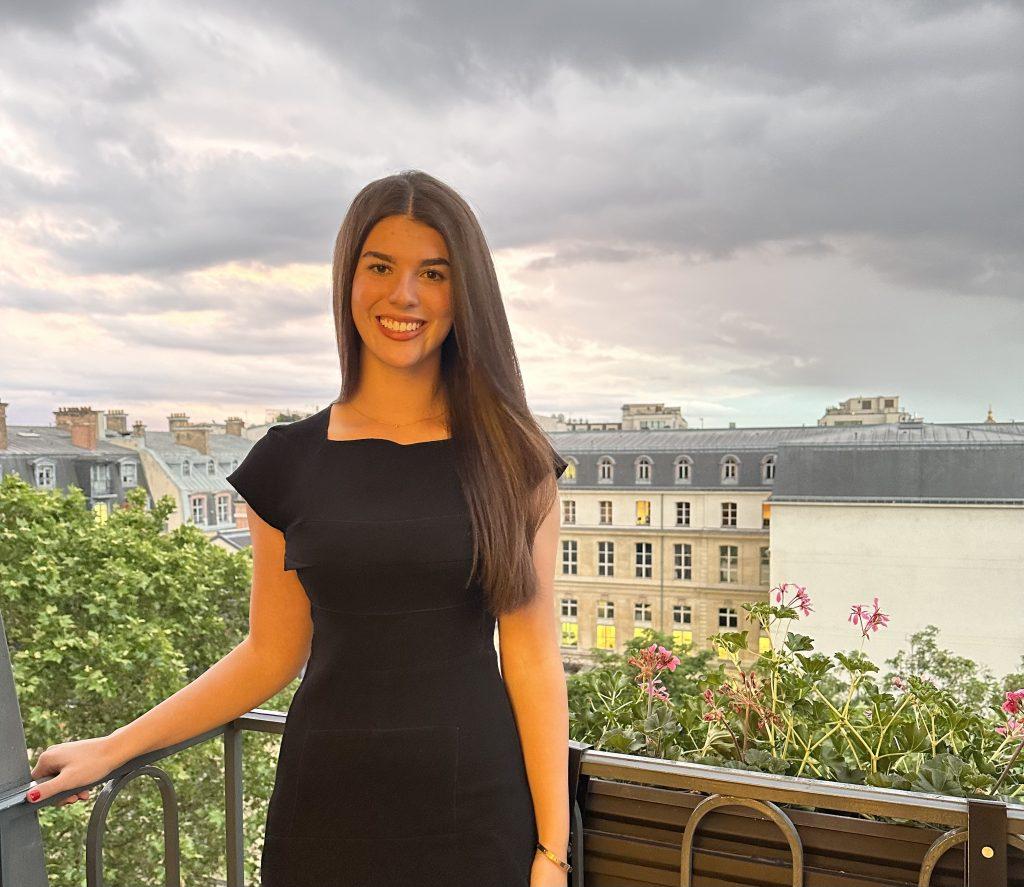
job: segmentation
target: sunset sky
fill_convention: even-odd
[[[478,3],[179,2],[0,4],[0,395],[12,424],[48,423],[59,405],[119,408],[157,428],[178,409],[200,422],[238,413],[257,423],[268,407],[311,409],[332,399],[340,381],[330,310],[330,252],[350,199],[370,180],[407,168],[425,169],[462,192],[478,214],[494,254],[532,407],[537,412],[613,421],[626,401],[678,405],[692,427],[814,424],[828,406],[853,395],[900,394],[904,407],[930,421],[982,421],[990,402],[997,420],[1024,419],[1024,12],[1019,2]]]

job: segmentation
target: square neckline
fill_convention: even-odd
[[[333,406],[335,402],[331,402],[322,412],[321,426],[319,435],[320,439],[325,445],[335,444],[379,442],[402,448],[408,448],[426,445],[451,442],[452,437],[439,438],[403,443],[386,438],[378,437],[372,437],[337,439],[328,438],[330,420]]]

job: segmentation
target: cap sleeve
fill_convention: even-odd
[[[256,441],[236,469],[225,478],[243,499],[248,507],[267,523],[283,532],[289,523],[286,505],[287,475],[289,463],[286,457],[286,444],[280,432],[271,427],[263,437]]]
[[[564,472],[568,464],[566,460],[562,459],[557,452],[553,451],[554,471],[556,479],[560,478]]]

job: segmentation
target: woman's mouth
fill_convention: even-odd
[[[377,315],[375,319],[378,326],[386,337],[396,340],[408,340],[418,335],[425,325],[427,321],[401,321],[386,315]]]

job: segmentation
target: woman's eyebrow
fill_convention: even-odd
[[[419,267],[424,267],[430,265],[441,265],[450,266],[449,260],[440,257],[421,260]],[[363,258],[370,256],[378,258],[393,263],[396,261],[392,256],[375,251],[369,250],[363,253]]]

